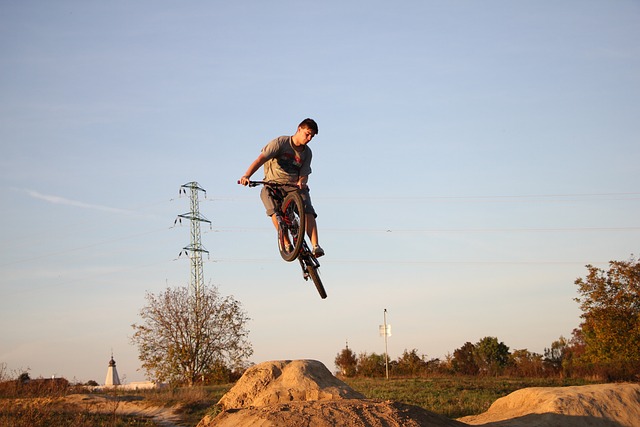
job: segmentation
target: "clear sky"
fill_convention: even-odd
[[[208,193],[200,202],[201,212],[213,225],[202,229],[202,244],[211,252],[204,265],[206,281],[239,300],[249,315],[255,363],[277,359],[313,358],[334,369],[333,360],[346,343],[356,352],[384,353],[384,340],[377,334],[386,307],[393,334],[388,341],[391,359],[412,348],[429,358],[442,357],[469,342],[493,335],[513,350],[525,348],[540,353],[561,335],[568,337],[580,322],[575,279],[586,275],[586,263],[606,268],[609,260],[626,260],[640,251],[640,2],[634,0],[500,1],[148,1],[0,1],[0,360],[11,371],[29,368],[32,377],[52,375],[103,382],[112,350],[121,376],[128,382],[144,379],[131,336],[146,294],[188,284],[190,263],[178,253],[189,244],[189,226],[172,227],[176,216],[189,211],[189,199],[178,195],[180,185],[196,180]],[[235,184],[269,139],[292,133],[304,117],[316,118],[320,132],[310,145],[315,155],[310,183],[324,250],[321,272],[329,297],[321,301],[311,283],[303,281],[298,266],[279,259],[273,230],[255,190]]]

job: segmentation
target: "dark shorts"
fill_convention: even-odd
[[[267,216],[272,216],[275,212],[275,204],[270,196],[267,188],[263,186],[262,191],[261,189],[260,197],[265,207]],[[308,189],[300,189],[299,192],[303,201],[304,211],[307,214],[311,214],[315,217],[318,217],[313,207]]]

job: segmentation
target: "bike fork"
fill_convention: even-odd
[[[314,259],[308,254],[301,254],[298,259],[300,263],[302,270],[304,280],[308,280],[310,276],[308,270],[310,266],[317,269],[321,266],[318,261]]]
[[[303,257],[299,257],[298,259],[300,263],[302,270],[304,280],[308,280],[309,276],[309,275],[305,261],[303,261]]]

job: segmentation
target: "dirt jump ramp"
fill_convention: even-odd
[[[570,387],[528,388],[516,391],[494,402],[487,412],[455,420],[430,412],[419,407],[396,402],[367,399],[331,374],[321,362],[310,360],[264,362],[249,369],[237,383],[218,403],[219,412],[216,417],[206,416],[197,427],[453,427],[464,427],[470,425],[481,425],[485,427],[640,427],[640,384],[607,384]]]
[[[518,390],[495,401],[486,413],[460,418],[459,421],[473,425],[481,425],[485,427],[640,427],[640,385],[625,383],[562,387],[537,387]]]
[[[369,400],[332,375],[322,363],[314,360],[296,360],[264,362],[249,369],[232,389],[217,403],[222,412],[215,417],[206,417],[199,423],[198,427],[347,427],[418,427],[423,426],[446,427],[464,427],[464,424],[430,412],[418,407],[394,402]]]

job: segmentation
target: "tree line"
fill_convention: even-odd
[[[587,377],[605,380],[637,380],[640,376],[640,262],[632,257],[627,261],[610,261],[608,271],[587,264],[588,276],[575,280],[579,296],[574,300],[580,305],[582,321],[569,339],[561,336],[540,354],[524,349],[517,349],[513,351],[496,337],[484,337],[475,343],[467,342],[441,360],[437,358],[428,359],[416,349],[407,350],[397,359],[389,362],[389,373],[394,376],[467,375],[537,377],[559,376],[564,377]],[[386,375],[385,355],[365,352],[357,354],[347,346],[337,354],[334,362],[342,376],[382,377]]]
[[[495,337],[484,337],[476,343],[467,342],[443,359],[437,358],[428,359],[424,354],[420,354],[417,349],[406,350],[395,360],[389,361],[389,369],[390,375],[401,377],[416,377],[434,375],[450,375],[454,374],[492,376],[507,375],[521,377],[533,377],[556,376],[561,373],[561,366],[555,356],[566,350],[566,346],[561,344],[568,342],[562,337],[551,345],[556,350],[546,349],[544,355],[532,352],[526,349],[522,349],[511,352],[509,347]],[[337,354],[334,362],[341,375],[348,377],[360,376],[369,377],[381,377],[386,375],[385,355],[381,354],[364,352],[357,354],[347,346]]]
[[[609,380],[637,379],[640,374],[640,262],[632,257],[627,261],[610,261],[608,271],[587,264],[587,275],[574,281],[578,288],[578,296],[575,300],[582,311],[580,324],[569,338],[560,337],[540,354],[524,349],[512,350],[496,337],[487,336],[475,343],[467,342],[443,359],[428,359],[416,349],[405,350],[399,358],[390,362],[390,374],[400,376],[413,376],[438,374],[485,375],[506,375],[533,377],[557,375],[567,377],[589,377]],[[148,378],[155,381],[191,385],[201,383],[233,381],[249,366],[248,359],[253,352],[248,336],[247,323],[249,319],[241,304],[231,296],[221,296],[216,286],[208,286],[193,296],[186,287],[168,289],[157,295],[147,293],[147,305],[140,310],[141,323],[133,324],[134,333],[130,340],[138,347],[139,358]],[[357,355],[347,347],[337,354],[334,362],[343,376],[385,376],[385,355],[364,352]]]

